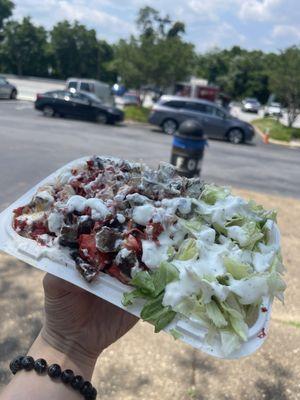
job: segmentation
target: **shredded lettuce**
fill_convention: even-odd
[[[166,326],[172,321],[176,314],[170,307],[163,306],[162,302],[166,285],[173,281],[178,279],[179,275],[177,269],[171,264],[167,262],[162,262],[159,267],[154,272],[150,271],[137,271],[131,281],[131,285],[135,286],[136,289],[123,295],[122,303],[126,306],[133,304],[136,298],[148,299],[141,312],[141,318],[154,324],[155,328],[155,332],[158,332]]]
[[[222,200],[227,197],[230,193],[228,189],[224,187],[220,187],[213,184],[206,184],[200,198],[202,200],[206,203],[210,205],[214,205],[218,200]]]
[[[176,259],[185,261],[188,260],[196,259],[198,257],[199,253],[197,247],[196,240],[194,239],[186,239],[180,246],[175,258]]]
[[[229,355],[240,347],[248,338],[249,329],[256,320],[266,295],[269,299],[276,297],[282,301],[286,286],[281,276],[284,270],[280,249],[280,236],[276,221],[276,211],[267,211],[252,201],[248,202],[231,194],[229,190],[215,185],[205,185],[200,198],[191,200],[192,206],[188,218],[182,215],[174,217],[171,233],[168,237],[168,230],[163,233],[165,242],[156,243],[157,247],[166,246],[168,259],[160,264],[158,268],[145,271],[139,270],[135,272],[130,283],[134,288],[131,292],[124,294],[123,305],[131,305],[138,298],[143,299],[144,305],[140,317],[154,324],[156,333],[166,327],[175,317],[196,320],[207,330],[206,341],[213,343],[218,340],[225,356]],[[177,329],[169,331],[175,338],[179,337]]]
[[[218,306],[215,301],[212,301],[206,305],[206,313],[208,317],[217,328],[227,327],[228,323],[223,314],[221,310]]]
[[[253,268],[248,264],[243,263],[233,258],[228,257],[224,257],[223,259],[227,272],[231,274],[235,279],[240,279],[248,277],[253,273]]]
[[[227,227],[228,236],[237,242],[241,248],[252,250],[255,246],[258,241],[264,237],[264,233],[261,231],[257,222],[248,220],[241,226],[231,226]]]
[[[179,221],[180,226],[186,230],[192,237],[197,237],[199,232],[200,231],[203,224],[203,223],[202,219],[197,218],[193,218],[189,220],[186,220],[181,218]]]
[[[151,323],[155,326],[155,332],[158,332],[164,328],[175,318],[176,312],[169,307],[165,307],[162,305],[163,293],[153,299],[149,300],[143,307],[140,315],[142,319]]]

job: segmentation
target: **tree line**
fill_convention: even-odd
[[[185,24],[180,21],[174,21],[167,15],[163,15],[149,5],[139,10],[136,22],[138,33],[126,40],[122,39],[113,45],[104,40],[98,40],[95,29],[89,29],[78,22],[61,21],[48,31],[42,26],[35,25],[28,16],[21,21],[12,19],[14,4],[11,0],[0,0],[0,71],[4,73],[65,79],[71,76],[92,78],[112,83],[119,79],[128,87],[138,89],[145,87],[157,88],[162,91],[179,81],[183,81],[195,76],[207,79],[210,83],[219,86],[221,90],[233,99],[241,99],[245,97],[257,97],[262,103],[266,102],[271,93],[275,93],[278,99],[287,104],[293,103],[293,115],[300,107],[300,48],[296,46],[290,47],[279,53],[267,53],[257,50],[249,51],[236,46],[229,49],[215,49],[203,54],[198,54],[194,45],[184,40]]]

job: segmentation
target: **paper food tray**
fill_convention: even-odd
[[[124,307],[122,303],[123,293],[133,289],[128,286],[123,284],[116,279],[106,274],[100,272],[96,280],[88,284],[76,269],[74,262],[63,250],[60,256],[51,251],[51,249],[41,246],[33,240],[25,238],[17,234],[12,227],[13,210],[30,202],[37,189],[43,185],[52,183],[64,171],[83,163],[91,157],[85,157],[71,162],[58,170],[43,180],[16,201],[0,214],[0,249],[22,261],[44,271],[52,274],[74,284],[139,317],[143,304],[143,300],[138,299],[134,305]],[[243,343],[240,349],[225,357],[222,352],[221,347],[219,342],[208,345],[204,339],[207,330],[196,320],[186,320],[175,318],[171,324],[163,330],[167,332],[175,328],[181,335],[180,340],[212,356],[219,358],[234,359],[243,357],[249,355],[254,352],[263,344],[265,337],[261,338],[258,336],[262,329],[267,330],[271,312],[271,300],[267,297],[263,297],[263,303],[268,311],[263,313],[259,308],[258,318],[249,330],[249,334],[248,341]]]

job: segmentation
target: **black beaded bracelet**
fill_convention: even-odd
[[[18,356],[11,361],[9,366],[12,373],[15,374],[22,369],[26,371],[30,371],[34,369],[39,375],[47,373],[50,378],[56,380],[60,379],[63,383],[71,386],[75,390],[80,392],[83,396],[85,400],[95,400],[97,396],[97,391],[90,382],[84,380],[82,376],[78,375],[74,375],[73,371],[69,369],[62,371],[60,366],[57,364],[51,364],[49,367],[44,359],[37,359],[36,361],[30,356]]]

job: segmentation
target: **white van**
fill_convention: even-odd
[[[87,92],[92,93],[98,97],[104,104],[110,105],[114,105],[114,98],[111,92],[111,89],[109,85],[100,81],[81,78],[69,78],[66,83],[66,89],[68,90],[72,89],[78,91],[83,91]]]

